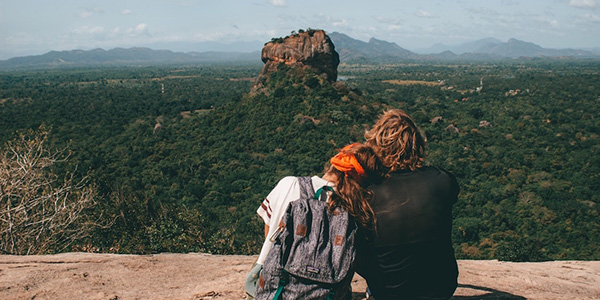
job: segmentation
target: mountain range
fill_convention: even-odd
[[[372,38],[367,42],[352,38],[344,33],[333,32],[328,34],[333,42],[342,62],[359,62],[386,63],[402,61],[473,61],[543,57],[550,58],[600,58],[600,50],[596,49],[591,51],[574,49],[547,49],[533,43],[510,38],[506,43],[494,38],[488,38],[452,46],[436,44],[427,49],[422,49],[414,52],[401,47],[395,43]],[[226,62],[260,63],[260,50],[255,42],[256,50],[250,52],[252,43],[246,43],[244,50],[249,52],[238,52],[228,51],[226,45],[220,44],[219,51],[193,52],[176,52],[169,50],[155,50],[144,47],[104,49],[60,51],[53,51],[40,55],[17,57],[6,60],[0,60],[0,69],[73,66],[92,65],[145,65],[187,63]],[[231,49],[236,49],[232,43]]]
[[[488,60],[545,57],[559,57],[582,58],[600,57],[600,54],[584,50],[566,49],[548,49],[532,43],[512,38],[505,42],[492,38],[488,38],[470,42],[455,46],[448,46],[441,44],[436,44],[429,49],[417,53],[403,48],[396,44],[371,38],[368,42],[359,41],[341,33],[334,32],[329,35],[335,45],[342,61],[362,59],[371,60],[389,60],[393,59],[424,60]]]

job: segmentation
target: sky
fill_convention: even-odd
[[[37,55],[52,51],[102,48],[106,50],[118,47],[128,48],[138,46],[187,52],[206,50],[210,42],[225,44],[245,42],[258,47],[272,38],[288,36],[293,30],[312,28],[342,33],[365,42],[372,38],[393,42],[408,50],[426,49],[436,43],[454,45],[489,37],[505,41],[512,38],[534,43],[546,48],[600,48],[600,0],[448,0],[444,1],[390,0],[197,0],[0,0],[0,61],[15,56]]]

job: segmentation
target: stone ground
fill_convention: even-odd
[[[182,254],[134,255],[76,253],[65,253],[56,255],[38,256],[0,256],[0,299],[97,299],[110,300],[133,299],[207,299],[244,299],[243,287],[244,277],[257,256],[222,256],[197,253]],[[459,286],[453,300],[484,299],[600,299],[600,261],[562,261],[535,263],[518,263],[491,261],[478,261],[460,260]],[[357,275],[353,281],[354,299],[364,299],[365,281]]]

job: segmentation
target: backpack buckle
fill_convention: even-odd
[[[281,234],[285,228],[285,225],[280,225],[273,233],[269,238],[269,241],[273,242],[277,241],[276,240]]]

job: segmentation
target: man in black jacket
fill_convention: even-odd
[[[447,299],[452,296],[457,286],[458,269],[451,240],[452,216],[452,206],[457,200],[460,188],[453,174],[439,168],[424,166],[425,140],[411,117],[402,110],[389,110],[381,117],[370,131],[365,134],[366,143],[375,149],[390,170],[390,178],[378,185],[370,186],[375,196],[371,204],[376,217],[376,233],[358,244],[358,271],[366,280],[373,297],[377,300],[394,299]]]

